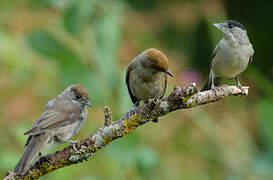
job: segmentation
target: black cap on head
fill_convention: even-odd
[[[225,21],[228,25],[229,28],[238,27],[244,30],[246,30],[244,26],[240,23],[236,21],[232,20],[228,20],[226,21]]]

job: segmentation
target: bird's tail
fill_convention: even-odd
[[[28,170],[30,166],[32,161],[37,153],[42,149],[42,147],[48,143],[49,138],[48,136],[44,134],[39,134],[41,135],[30,135],[28,138],[26,145],[26,150],[21,158],[14,168],[14,172],[19,174],[23,174]]]
[[[208,77],[205,83],[201,89],[200,91],[203,92],[201,91],[205,91],[211,89],[211,79],[212,78]]]

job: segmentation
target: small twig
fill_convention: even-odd
[[[105,106],[104,111],[104,115],[105,119],[104,124],[105,126],[109,126],[111,124],[112,120],[112,115],[111,111],[109,107]]]

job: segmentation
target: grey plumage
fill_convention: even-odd
[[[236,81],[238,86],[242,89],[240,83],[238,79],[238,75],[244,71],[252,60],[254,52],[252,45],[249,40],[246,29],[238,22],[229,20],[222,23],[212,24],[223,32],[223,37],[216,46],[213,53],[212,58],[211,56],[210,73],[209,78],[201,90],[202,91],[210,89],[214,89],[218,83],[214,80],[224,78],[234,78]]]
[[[26,150],[21,158],[14,168],[14,173],[24,174],[29,168],[36,154],[41,151],[44,146],[50,143],[71,142],[70,138],[79,131],[82,124],[86,119],[87,115],[86,105],[91,106],[89,102],[89,93],[83,86],[79,85],[73,85],[69,87],[54,99],[48,102],[43,113],[30,130],[24,133],[25,135],[29,135],[26,144],[25,143]]]
[[[41,150],[48,142],[50,137],[48,135],[44,134],[41,134],[32,136],[34,135],[29,136],[29,137],[26,144],[26,149],[23,155],[19,161],[16,165],[14,169],[14,172],[21,174],[25,173],[28,169],[30,167],[31,163],[35,157],[36,154],[41,151]]]

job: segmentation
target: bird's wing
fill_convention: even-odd
[[[249,59],[248,66],[251,62],[252,64],[253,58],[253,54],[252,54]]]
[[[164,95],[166,91],[167,85],[167,78],[168,78],[166,74],[164,82],[164,90],[162,96],[161,95],[160,99],[163,98]]]
[[[251,43],[249,47],[250,51],[250,56],[248,64],[248,66],[251,62],[252,64],[254,54],[254,50],[252,45]]]
[[[66,107],[64,106],[61,107],[63,108],[53,108],[55,107],[46,108],[45,110],[40,117],[35,123],[33,127],[28,131],[23,134],[28,135],[33,135],[45,133],[49,130],[55,129],[55,128],[67,125],[78,120],[81,116],[81,111],[78,109],[74,107],[75,108],[71,108],[71,105],[69,108],[65,109],[62,107]]]
[[[218,47],[218,43],[214,50],[210,59],[210,68],[212,68],[213,60],[217,53],[216,54],[217,51],[216,50]]]
[[[208,78],[203,86],[200,91],[205,91],[211,89],[211,82],[212,84],[211,79],[211,72]],[[213,59],[215,58],[217,50],[219,43],[218,43],[214,49],[214,50],[212,54],[210,59],[210,63],[209,68],[210,66],[210,72],[212,69],[213,63]],[[216,80],[216,77],[215,78]]]
[[[127,70],[126,71],[126,85],[131,99],[134,104],[138,101],[140,100],[134,96],[131,90],[130,85],[129,78],[130,80],[130,74],[132,69],[131,66],[128,66]]]

